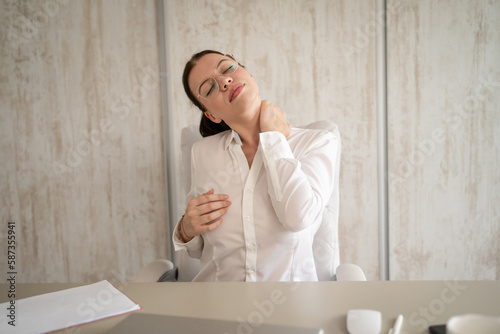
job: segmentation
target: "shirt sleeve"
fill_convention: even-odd
[[[285,136],[278,132],[265,132],[260,134],[260,148],[262,152],[265,167],[267,171],[268,191],[272,204],[280,222],[287,229],[293,231],[300,231],[314,224],[322,213],[332,195],[335,178],[335,166],[337,154],[339,147],[337,138],[330,132],[318,131],[305,143],[301,143],[304,147],[299,158],[295,157]]]
[[[177,223],[174,229],[174,232],[172,237],[175,251],[186,250],[189,256],[200,259],[204,244],[202,236],[198,235],[188,242],[184,242],[182,238],[180,228],[181,219]],[[193,152],[194,150],[192,147],[191,156],[191,189],[186,198],[186,202],[195,197],[196,195],[196,190],[194,186],[195,184],[196,176],[195,157]]]
[[[182,239],[180,228],[181,219],[177,223],[175,227],[173,235],[173,239],[174,247],[175,251],[186,250],[189,256],[200,259],[203,247],[203,238],[199,235],[195,236],[193,239],[186,243]]]

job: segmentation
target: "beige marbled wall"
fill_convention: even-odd
[[[390,216],[390,266],[392,279],[500,279],[500,30],[500,1],[425,1],[409,0],[403,10],[388,18],[388,104],[389,126],[388,130],[390,186],[389,200]],[[400,1],[390,0],[389,5]]]
[[[0,7],[0,95],[0,227],[1,245],[0,268],[6,268],[6,234],[8,220],[16,223],[18,282],[88,282],[103,279],[114,281],[128,279],[143,265],[156,258],[168,257],[168,237],[165,174],[159,91],[157,26],[155,1],[12,1],[2,0]]]
[[[166,17],[168,34],[169,68],[168,78],[172,88],[170,104],[172,140],[169,148],[179,155],[180,128],[199,122],[200,112],[191,106],[182,88],[181,78],[184,65],[191,55],[204,49],[213,49],[234,55],[258,81],[262,97],[276,104],[287,113],[289,119],[293,125],[299,125],[322,119],[331,119],[337,123],[342,135],[341,196],[340,227],[341,261],[359,264],[370,279],[378,279],[377,167],[375,91],[375,30],[378,20],[375,14],[374,2],[362,0],[351,1],[309,0],[290,1],[278,0],[222,0],[216,1],[172,0],[166,2]],[[183,201],[179,201],[175,208],[178,217],[184,213],[185,207]],[[179,164],[175,169],[181,173]]]
[[[155,1],[3,1],[0,12],[0,227],[0,241],[4,249],[8,220],[16,221],[19,282],[45,282],[113,280],[130,278],[140,267],[155,258],[168,258],[167,206],[162,123],[158,82],[158,51]],[[391,279],[500,279],[499,219],[500,171],[499,109],[500,1],[388,1],[388,49],[390,261]],[[287,0],[214,1],[166,0],[167,16],[170,99],[169,149],[179,156],[180,128],[198,121],[199,115],[184,95],[180,82],[183,65],[192,54],[207,47],[234,54],[258,80],[262,95],[286,111],[291,122],[297,125],[324,118],[336,121],[344,138],[341,175],[341,261],[360,264],[370,279],[378,279],[377,164],[375,93],[375,29],[381,21],[372,1]],[[185,210],[181,200],[174,208],[177,216]],[[0,267],[5,268],[7,256],[1,256]]]

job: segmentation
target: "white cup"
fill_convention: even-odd
[[[446,327],[446,334],[470,334],[472,333],[477,334],[500,334],[500,317],[487,316],[478,314],[465,314],[463,315],[455,316],[448,320]]]

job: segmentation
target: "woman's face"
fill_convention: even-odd
[[[260,108],[260,100],[258,87],[254,79],[245,69],[240,66],[233,72],[229,74],[218,74],[226,71],[228,65],[235,61],[229,57],[213,53],[201,57],[191,71],[188,82],[190,89],[197,98],[206,109],[205,113],[209,119],[218,124],[223,119],[229,126],[232,123],[245,121],[246,116],[251,117],[254,112]],[[212,78],[215,80],[218,86],[218,91],[208,99],[204,98],[209,90],[206,82]]]

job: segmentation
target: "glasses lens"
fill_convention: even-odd
[[[227,75],[231,74],[235,72],[238,66],[238,63],[232,59],[228,59],[230,58],[227,59],[222,61],[219,66],[218,69],[218,73],[221,75]]]
[[[216,80],[212,78],[211,78],[207,80],[200,86],[199,91],[199,95],[205,99],[209,99],[213,97],[218,91],[218,84]]]

